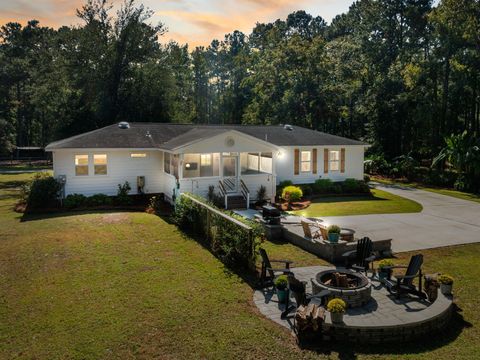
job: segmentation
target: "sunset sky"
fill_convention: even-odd
[[[151,22],[161,21],[168,27],[169,31],[164,37],[162,41],[173,39],[181,43],[188,43],[192,46],[201,45],[208,45],[213,38],[222,39],[225,34],[238,29],[248,34],[257,22],[269,22],[280,18],[284,18],[293,11],[303,9],[315,16],[319,15],[329,22],[336,15],[347,11],[353,0],[174,0],[138,0],[156,13]],[[23,23],[31,19],[38,19],[41,24],[54,27],[79,24],[75,14],[75,9],[80,7],[84,1],[80,0],[0,0],[0,25],[12,21]],[[115,4],[120,4],[122,0],[116,0]]]

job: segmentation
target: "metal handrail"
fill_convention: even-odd
[[[228,207],[228,201],[227,192],[223,183],[220,179],[219,181],[219,186],[221,195],[224,197],[224,206],[226,210]]]
[[[242,194],[246,200],[246,207],[248,210],[250,203],[250,192],[248,188],[244,182],[243,179],[240,179],[240,185]]]

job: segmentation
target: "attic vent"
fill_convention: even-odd
[[[119,122],[118,125],[119,128],[122,129],[129,129],[130,127],[129,123],[127,122]]]
[[[284,128],[285,130],[292,131],[294,130],[292,125],[286,124],[285,123]]]

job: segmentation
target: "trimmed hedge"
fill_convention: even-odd
[[[197,235],[212,253],[216,255],[221,261],[228,265],[237,266],[251,269],[255,269],[256,251],[258,246],[263,235],[263,229],[259,224],[252,222],[216,207],[210,203],[206,203],[204,199],[188,193],[187,196],[182,195],[177,198],[175,206],[174,219],[178,226],[186,231]],[[234,222],[228,220],[194,201],[190,197],[220,212],[249,226],[252,230],[248,231]]]
[[[295,191],[294,199],[290,198],[291,201],[298,201],[304,196],[328,195],[339,194],[370,194],[370,189],[366,182],[362,180],[358,180],[350,178],[342,182],[334,182],[330,179],[318,179],[312,184],[304,184],[296,186],[292,186],[290,185],[283,188],[277,189],[277,194],[281,193],[281,198],[285,200],[285,193],[288,192],[291,197],[292,191]],[[291,183],[290,181],[280,182],[279,188],[284,183]],[[298,198],[298,189],[303,193]]]

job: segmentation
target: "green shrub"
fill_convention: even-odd
[[[63,204],[66,208],[70,209],[82,207],[86,205],[86,200],[87,200],[86,196],[85,196],[81,194],[70,194],[64,199]]]
[[[380,271],[381,270],[387,267],[391,267],[395,265],[394,264],[393,260],[389,259],[383,259],[378,263],[378,267]]]
[[[95,207],[96,206],[104,206],[104,205],[108,206],[112,204],[112,198],[104,194],[96,194],[92,196],[91,196],[86,199],[86,205],[89,206]]]
[[[344,313],[346,310],[346,304],[342,299],[336,298],[331,300],[330,300],[327,305],[327,310],[332,313]]]
[[[279,275],[275,280],[274,282],[276,289],[280,290],[284,290],[287,288],[288,284],[288,279],[286,275]]]
[[[299,201],[303,197],[303,193],[300,187],[296,186],[288,186],[282,189],[282,199],[283,199],[290,202],[293,201]]]
[[[452,276],[445,274],[443,274],[438,277],[439,284],[440,283],[446,285],[452,285],[454,280]]]
[[[313,190],[315,194],[323,194],[332,193],[333,191],[334,185],[331,179],[317,179],[313,185]]]
[[[311,185],[309,184],[302,184],[304,185],[300,185],[300,186],[302,190],[303,196],[311,196],[313,193],[313,189]]]
[[[388,163],[388,162],[384,157],[383,155],[373,155],[364,161],[364,169],[366,173],[373,175],[390,175],[390,174],[392,170],[392,165]]]
[[[342,188],[342,192],[345,193],[369,193],[370,191],[369,187],[368,186],[364,181],[358,180],[351,178],[349,178],[340,184]]]
[[[117,195],[115,199],[116,203],[120,205],[128,205],[132,204],[132,200],[128,195],[128,194],[131,189],[130,185],[128,181],[126,181],[123,185],[119,184],[118,183],[118,188]]]
[[[329,235],[330,234],[340,234],[341,230],[341,228],[339,226],[335,225],[330,225],[327,230],[328,230]]]
[[[364,177],[364,181],[367,185],[371,180],[370,176],[365,174]]]
[[[54,178],[46,174],[37,174],[31,184],[28,195],[27,204],[28,208],[46,208],[58,205],[58,199],[59,193],[61,189],[61,184]]]
[[[151,210],[147,212],[158,214],[162,208],[162,204],[164,200],[164,195],[163,197],[162,194],[158,196],[152,196],[149,201],[149,205],[147,210],[150,209],[152,209]]]
[[[261,185],[257,191],[257,201],[263,203],[265,201],[266,197],[266,191],[267,191],[265,186]]]
[[[294,185],[292,184],[294,183],[290,180],[284,180],[280,182],[278,186],[282,189],[285,187],[290,186]]]

